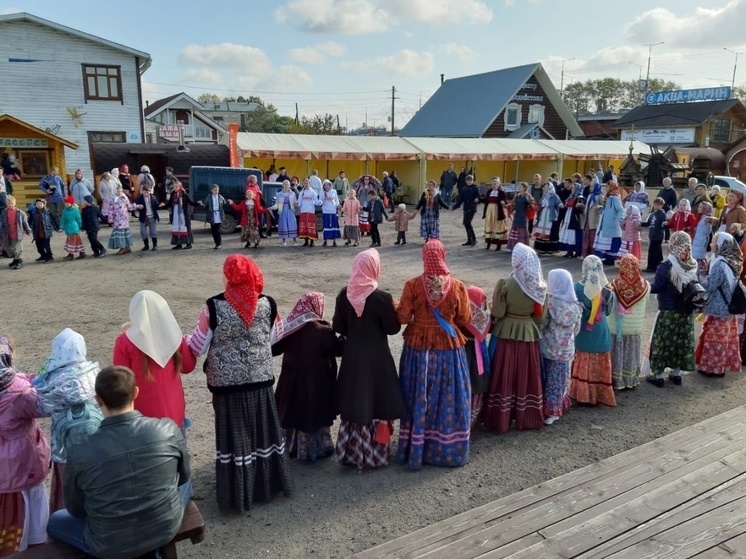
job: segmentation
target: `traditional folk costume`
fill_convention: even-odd
[[[619,259],[619,275],[611,282],[610,287],[614,292],[617,304],[608,317],[608,323],[611,334],[612,354],[612,373],[614,388],[618,390],[634,388],[639,385],[641,368],[642,348],[642,336],[644,328],[645,312],[650,291],[650,284],[641,276],[640,261],[630,253]]]
[[[734,238],[729,233],[717,233],[715,241],[717,248],[711,263],[706,287],[707,301],[704,310],[706,317],[696,350],[696,361],[697,371],[707,376],[724,376],[726,372],[741,372],[740,342],[738,332],[737,316],[730,313],[728,309],[734,290],[739,288],[738,283],[743,267],[743,259],[741,250]]]
[[[299,223],[299,237],[306,240],[306,243],[318,239],[318,235],[316,227],[316,221],[315,210],[317,205],[319,205],[319,200],[316,191],[310,186],[301,191],[299,197],[300,214]]]
[[[291,190],[284,190],[277,194],[278,230],[279,238],[283,241],[291,239],[295,241],[298,236],[298,221],[295,216],[294,211],[297,201],[295,194]]]
[[[249,197],[239,203],[231,203],[230,205],[233,210],[239,213],[239,222],[241,226],[241,242],[245,243],[245,248],[249,248],[253,245],[256,249],[260,241],[260,234],[259,230],[260,222],[260,206],[257,200],[253,197]],[[295,221],[294,215],[292,220]]]
[[[188,249],[192,247],[193,239],[191,224],[191,218],[189,206],[195,207],[199,204],[192,200],[181,184],[178,182],[168,202],[170,210],[171,224],[171,244],[173,249],[181,249],[183,244]]]
[[[552,253],[558,251],[559,227],[558,217],[561,200],[555,191],[555,188],[551,183],[546,186],[546,191],[542,197],[540,204],[540,211],[537,224],[534,230],[535,241],[534,247],[537,252],[544,254]]]
[[[582,250],[582,230],[580,225],[584,207],[584,200],[582,195],[583,189],[582,184],[574,183],[572,194],[565,200],[563,200],[565,212],[561,222],[559,236],[559,249],[566,251],[566,257],[580,257]]]
[[[354,196],[354,190],[347,191],[353,193],[352,197],[348,196],[343,205],[342,209],[344,217],[344,230],[345,246],[354,243],[354,246],[358,246],[361,234],[360,223],[361,207],[360,203]]]
[[[692,211],[690,201],[686,199],[682,199],[679,204],[676,210],[668,221],[668,226],[671,233],[682,231],[685,232],[691,236],[693,236],[697,222],[697,217]]]
[[[534,199],[528,194],[523,192],[516,195],[512,203],[512,225],[509,234],[507,248],[512,251],[516,244],[521,243],[529,245],[529,219],[528,215],[530,210],[535,204]]]
[[[438,466],[456,467],[468,463],[470,443],[471,398],[469,368],[465,350],[466,340],[459,330],[472,322],[471,304],[465,285],[451,276],[445,261],[445,248],[439,240],[428,240],[423,247],[423,275],[407,280],[397,310],[399,322],[405,325],[404,342],[399,368],[402,390],[408,414],[401,420],[397,459],[399,463],[408,465],[410,470],[419,470],[423,463]]]
[[[281,325],[275,301],[263,294],[264,278],[258,266],[246,256],[234,254],[226,259],[223,270],[226,281],[225,292],[208,300],[189,341],[190,348],[195,356],[207,353],[204,367],[215,413],[217,502],[220,511],[238,513],[251,510],[255,501],[268,501],[277,493],[290,494],[292,481],[284,435],[278,416],[273,389],[274,382],[271,345]]]
[[[487,250],[493,243],[500,251],[502,244],[506,244],[507,230],[505,222],[506,214],[504,205],[507,203],[507,197],[500,184],[493,182],[491,190],[485,196],[483,213],[484,227],[484,236]]]
[[[619,251],[619,255],[623,257],[624,255],[629,254],[633,255],[639,262],[641,259],[641,214],[639,208],[633,205],[628,205],[626,211],[627,212],[621,224],[622,234],[622,242]]]
[[[712,231],[712,225],[709,221],[708,218],[713,216],[714,209],[711,203],[707,202],[703,202],[699,205],[700,211],[692,240],[692,257],[697,261],[698,269],[698,281],[704,285],[709,271],[709,262],[707,256],[710,247]]]
[[[330,429],[337,415],[334,390],[337,374],[337,356],[341,356],[344,343],[333,331],[331,324],[323,320],[325,298],[322,293],[308,292],[300,298],[283,324],[282,337],[272,345],[273,355],[283,355],[281,372],[275,393],[279,418],[284,430],[290,457],[310,461],[331,456],[334,451]]]
[[[508,278],[498,280],[494,291],[491,312],[495,322],[492,332],[492,339],[499,338],[496,354],[492,364],[492,376],[483,415],[483,422],[488,429],[503,433],[507,432],[513,420],[517,430],[538,429],[542,427],[543,421],[542,403],[543,399],[539,341],[541,336],[539,325],[544,321],[547,286],[543,278],[539,259],[535,251],[526,245],[517,244],[511,254],[512,272]]]
[[[37,395],[29,376],[17,372],[13,365],[13,352],[10,339],[0,334],[0,558],[27,549],[28,545],[44,544],[47,540],[46,527],[49,515],[49,506],[45,481],[50,469],[50,447],[36,419],[41,416],[37,408]]]
[[[420,237],[426,240],[431,239],[440,239],[440,223],[439,218],[440,208],[449,209],[449,207],[441,198],[439,194],[430,195],[427,190],[422,195],[414,211],[420,211]]]
[[[601,198],[603,197],[601,185],[597,181],[592,188],[584,188],[584,195],[588,191],[585,197],[585,208],[581,225],[583,230],[582,241],[582,252],[580,256],[585,257],[593,253],[593,249],[596,234],[600,218],[600,211],[603,206],[599,205]]]
[[[82,219],[80,209],[76,206],[74,197],[68,196],[65,200],[66,206],[62,211],[60,222],[60,228],[66,233],[66,240],[63,249],[69,256],[77,254],[81,257],[85,257],[85,249],[80,233],[82,226]]]
[[[596,256],[602,259],[605,265],[613,265],[618,258],[622,240],[621,222],[624,215],[624,209],[621,201],[619,187],[614,183],[610,183],[607,187],[606,199],[601,214],[593,246]]]
[[[336,246],[336,239],[341,238],[341,234],[337,212],[340,205],[337,193],[329,181],[325,181],[320,198],[322,211],[323,229],[323,237],[324,241],[333,240]]]
[[[129,222],[130,213],[136,209],[136,206],[130,202],[126,195],[123,193],[115,196],[111,203],[109,216],[113,227],[108,243],[108,248],[113,249],[119,249],[120,254],[130,251],[132,244],[132,239]]]
[[[580,330],[582,311],[577,299],[570,273],[563,269],[553,269],[548,273],[549,296],[548,294],[546,319],[541,328],[541,339],[540,344],[544,382],[544,424],[551,424],[561,417],[572,405],[568,396],[571,374],[571,366],[575,351],[575,337]]]
[[[657,295],[658,303],[658,312],[653,329],[650,348],[650,370],[652,377],[647,377],[649,381],[659,387],[664,387],[664,373],[668,368],[670,380],[677,385],[681,384],[681,370],[692,371],[695,367],[695,336],[692,312],[684,306],[686,286],[697,280],[697,263],[691,256],[691,241],[689,235],[683,232],[678,232],[671,235],[669,243],[669,255],[657,268],[650,292]]]
[[[487,306],[487,296],[483,289],[476,286],[471,286],[467,288],[472,315],[471,322],[460,329],[466,340],[465,349],[469,370],[471,393],[471,412],[470,429],[473,429],[480,420],[484,404],[484,395],[489,391],[489,382],[491,371],[491,361],[486,340],[492,328],[492,318]]]
[[[616,403],[612,380],[611,347],[611,338],[606,316],[614,310],[614,295],[607,287],[608,281],[603,270],[603,265],[598,257],[591,255],[583,260],[581,281],[575,284],[576,295],[582,306],[582,319],[580,331],[575,338],[575,347],[576,351],[572,369],[572,375],[569,396],[579,403],[592,405],[601,404],[614,407]]]
[[[400,328],[392,295],[377,288],[380,271],[380,258],[376,249],[367,249],[356,256],[348,285],[337,295],[333,325],[334,331],[347,338],[335,387],[335,395],[341,420],[335,450],[335,459],[339,464],[357,466],[358,470],[387,466],[390,458],[390,441],[393,430],[393,421],[404,416],[406,411],[395,363],[388,344],[388,336],[398,333]]]

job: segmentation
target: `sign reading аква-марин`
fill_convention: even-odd
[[[645,102],[649,105],[654,104],[681,103],[702,101],[725,100],[730,98],[731,94],[731,87],[714,87],[712,88],[707,88],[654,92],[648,93],[645,98]]]

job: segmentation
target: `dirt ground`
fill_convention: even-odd
[[[638,445],[733,408],[744,402],[745,385],[740,375],[716,380],[689,374],[679,388],[667,383],[663,390],[644,383],[638,389],[618,394],[617,408],[576,408],[554,425],[537,432],[513,432],[502,436],[483,431],[474,432],[469,465],[457,469],[425,468],[416,474],[396,465],[362,474],[328,460],[311,465],[292,463],[296,490],[290,498],[277,497],[269,504],[257,504],[250,515],[224,516],[218,512],[215,499],[213,410],[199,362],[198,370],[184,378],[189,417],[194,421],[188,435],[197,503],[206,521],[207,538],[201,545],[179,544],[180,557],[283,558],[341,558]],[[58,262],[36,265],[34,245],[26,241],[26,266],[19,271],[0,269],[6,293],[3,332],[14,337],[21,370],[37,371],[48,352],[52,338],[66,326],[84,334],[91,359],[98,360],[102,367],[110,364],[113,343],[128,315],[129,298],[140,289],[152,289],[165,296],[184,331],[191,331],[206,298],[222,291],[221,263],[229,253],[240,250],[252,256],[265,272],[266,292],[277,300],[281,312],[286,315],[303,291],[316,290],[327,294],[326,316],[332,318],[336,293],[345,285],[356,248],[278,248],[276,237],[264,240],[258,250],[241,250],[237,234],[225,237],[222,251],[214,251],[209,231],[196,223],[194,251],[168,251],[167,221],[162,220],[160,251],[61,263],[63,236],[56,235],[52,244]],[[509,274],[510,253],[460,247],[465,238],[460,223],[460,211],[442,215],[443,240],[449,250],[449,265],[453,275],[468,284],[478,284],[491,295],[496,280]],[[381,287],[399,298],[404,280],[421,272],[419,219],[413,220],[406,247],[395,247],[393,225],[383,226]],[[566,267],[578,280],[581,262],[543,256],[544,274],[554,267]],[[396,362],[401,351],[401,335],[389,338]],[[656,308],[652,299],[648,315],[651,323]],[[105,242],[109,228],[100,233]],[[610,280],[616,272],[607,269]],[[482,221],[475,219],[478,232]]]

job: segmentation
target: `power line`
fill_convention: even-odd
[[[205,91],[212,91],[235,92],[250,94],[279,95],[292,95],[296,96],[301,95],[354,95],[374,93],[388,93],[388,90],[349,91],[349,92],[340,91],[326,92],[306,92],[302,93],[294,92],[272,91],[255,90],[231,88],[222,88],[198,86],[194,86],[182,84],[159,82],[155,82],[144,80],[148,83],[156,85],[161,85],[189,89],[199,89]]]

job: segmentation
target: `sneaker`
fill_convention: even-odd
[[[222,246],[223,245],[215,245],[213,248],[213,250],[220,250]]]
[[[35,259],[35,262],[41,262],[47,259],[46,258],[45,256],[44,256],[40,256],[39,258]]]
[[[648,382],[659,388],[663,388],[664,386],[664,379],[662,378],[657,378],[653,376],[650,376],[646,377],[647,382]]]
[[[546,425],[551,425],[559,419],[559,417],[557,416],[550,416],[546,418],[545,418],[543,422]]]
[[[74,260],[74,255],[70,254],[69,254],[63,258],[63,260],[70,261]]]
[[[185,251],[186,250],[192,249],[192,245],[191,244],[187,244],[185,247]]]
[[[15,265],[11,268],[14,270],[17,270],[22,268],[23,267],[23,263],[21,261],[17,261]]]
[[[99,257],[103,257],[107,254],[107,250],[106,249],[102,249],[99,253],[98,255]],[[155,250],[155,247],[152,249]]]
[[[50,255],[49,257],[44,260],[44,264],[45,263],[51,262],[55,260],[53,256]]]
[[[172,247],[172,250],[182,250],[182,245],[176,245]]]
[[[461,244],[461,246],[467,247],[465,246],[471,246],[471,242],[469,241],[466,242]]]

